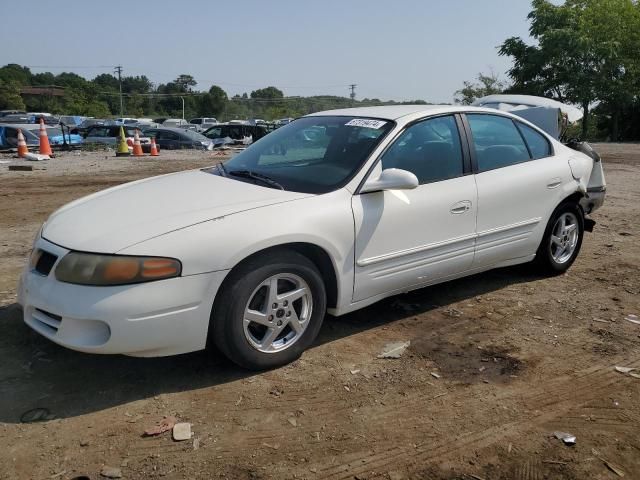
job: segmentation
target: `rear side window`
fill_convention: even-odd
[[[463,158],[459,133],[454,116],[444,116],[425,120],[415,124],[406,129],[382,157],[382,169],[397,168],[409,171],[415,174],[421,184],[431,183],[463,176]]]
[[[529,126],[519,122],[516,123],[526,141],[533,159],[538,159],[548,157],[552,154],[550,143],[544,136]]]
[[[531,160],[529,153],[522,136],[511,119],[501,116],[486,114],[466,114],[471,130],[475,149],[479,172],[487,171],[510,166]]]

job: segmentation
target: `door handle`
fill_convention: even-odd
[[[451,207],[450,212],[453,214],[463,214],[471,209],[471,205],[472,205],[470,201],[462,201],[455,204]]]
[[[562,180],[559,178],[553,178],[548,181],[547,186],[548,189],[552,189],[556,188],[562,184]]]

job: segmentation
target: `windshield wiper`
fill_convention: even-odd
[[[284,187],[279,183],[268,176],[260,173],[248,170],[233,170],[226,173],[234,176],[246,178],[249,178],[260,181],[272,187],[277,189],[284,190]]]

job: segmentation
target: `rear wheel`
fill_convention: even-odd
[[[216,300],[210,327],[212,339],[220,350],[233,361],[243,367],[258,370],[272,368],[286,364],[298,358],[318,335],[326,310],[326,293],[322,278],[318,270],[310,260],[295,251],[283,250],[250,260],[232,272]]]
[[[584,235],[584,215],[579,205],[567,202],[560,205],[552,215],[539,248],[536,255],[536,263],[547,273],[556,274],[565,272],[573,264],[579,253]]]

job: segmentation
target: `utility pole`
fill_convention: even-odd
[[[118,74],[119,87],[120,101],[120,117],[124,117],[123,101],[122,86],[122,78],[121,80],[122,67],[123,66],[119,65],[115,67],[114,72]]]
[[[355,90],[357,86],[357,84],[350,84],[349,87],[351,91],[350,96],[351,102],[351,106],[353,106],[355,99],[356,95]]]

